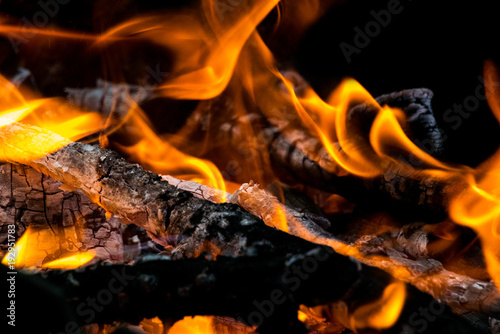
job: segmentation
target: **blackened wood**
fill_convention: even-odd
[[[6,253],[8,247],[7,236],[7,225],[16,224],[15,235],[17,241],[23,235],[27,228],[36,233],[35,237],[46,252],[40,251],[41,257],[39,262],[32,265],[39,265],[57,258],[83,251],[94,251],[97,258],[104,260],[123,261],[123,252],[120,221],[115,217],[106,217],[106,211],[91,201],[80,190],[70,191],[61,190],[62,183],[39,172],[28,166],[5,163],[0,165],[0,249]]]
[[[204,140],[207,136],[214,139],[213,152],[219,152],[214,157],[208,153],[211,159],[225,171],[229,161],[219,153],[227,143],[236,155],[229,157],[233,162],[238,160],[237,174],[245,175],[246,179],[240,179],[236,176],[237,182],[246,182],[250,179],[267,182],[273,181],[271,170],[266,170],[271,160],[277,176],[285,182],[298,182],[324,190],[339,193],[355,201],[369,201],[376,205],[385,205],[388,209],[398,202],[401,211],[412,209],[417,212],[431,213],[434,219],[442,220],[447,202],[447,185],[433,177],[419,174],[418,167],[424,167],[423,162],[410,155],[395,151],[396,157],[416,169],[404,170],[393,164],[389,164],[383,174],[377,178],[364,179],[346,172],[329,155],[317,137],[300,125],[297,117],[292,117],[294,121],[283,119],[269,119],[256,111],[255,107],[248,109],[248,114],[237,116],[234,106],[231,86],[223,94],[202,104],[186,124],[191,128],[189,138],[181,149],[192,154],[199,153],[195,139]],[[400,91],[380,96],[376,100],[379,104],[401,109],[406,114],[407,122],[404,131],[421,149],[438,158],[443,152],[442,138],[431,107],[432,91],[424,88]],[[117,84],[105,83],[94,89],[70,89],[68,99],[77,105],[109,115],[114,105],[113,119],[118,122],[124,118],[131,106],[131,97],[139,103],[147,99],[155,99],[151,89]],[[378,109],[370,104],[353,105],[346,115],[349,131],[358,133],[365,145],[365,150],[369,152],[368,134]],[[297,73],[290,70],[286,77],[293,77],[294,86],[299,97],[308,85]],[[247,131],[242,130],[247,126],[250,121],[256,139],[249,140]],[[296,113],[292,107],[280,103],[283,113],[287,115]],[[263,170],[260,174],[255,169],[255,163]],[[129,122],[125,126],[130,130],[135,126]],[[229,171],[229,177],[234,171]],[[198,151],[190,152],[193,148]]]
[[[66,297],[75,311],[89,298],[99,298],[101,291],[109,291],[109,284],[112,280],[115,287],[122,289],[101,312],[94,312],[95,316],[89,322],[107,323],[118,321],[137,323],[143,319],[157,316],[164,319],[169,318],[176,320],[188,315],[226,315],[241,319],[253,325],[252,318],[247,316],[254,311],[260,312],[257,305],[271,299],[271,292],[278,290],[280,295],[279,302],[273,305],[276,311],[268,316],[278,315],[282,317],[281,309],[294,310],[292,313],[286,312],[289,320],[295,318],[299,303],[313,305],[339,299],[354,285],[365,286],[359,282],[365,276],[364,281],[373,280],[373,270],[358,264],[350,259],[331,252],[322,246],[300,256],[287,256],[242,257],[236,258],[219,256],[217,261],[208,261],[201,258],[174,261],[166,259],[148,260],[140,261],[131,266],[115,265],[97,265],[81,269],[64,271],[53,270],[35,275],[64,289]],[[309,274],[302,269],[305,256],[319,264],[318,269]],[[88,313],[80,314],[76,313],[84,324],[89,317]],[[381,272],[377,271],[381,276],[382,281],[390,279]],[[337,268],[342,268],[342,275],[335,275]],[[286,321],[281,325],[286,328]],[[267,317],[262,317],[265,322]]]
[[[52,133],[33,127],[20,124],[12,124],[1,129],[0,143],[7,148],[4,152],[9,160],[27,164],[71,187],[80,189],[84,194],[110,212],[121,217],[123,223],[132,222],[142,227],[161,244],[170,245],[172,236],[178,236],[174,246],[179,250],[175,257],[192,257],[198,255],[201,250],[214,251],[215,255],[224,254],[239,255],[282,255],[306,252],[312,244],[283,232],[265,226],[263,221],[235,204],[217,204],[195,197],[190,193],[169,184],[158,176],[124,160],[115,153],[96,146],[70,142]],[[357,245],[348,244],[333,237],[311,219],[300,220],[300,215],[289,222],[289,232],[316,243],[322,243],[345,255],[358,254],[358,258],[368,264],[385,270],[425,291],[429,291],[436,298],[459,310],[475,310],[498,317],[500,306],[500,295],[493,283],[480,281],[444,270],[438,261],[423,258],[414,261],[402,252],[395,251],[391,241],[380,240],[376,237],[360,238]],[[39,150],[48,139],[59,140],[64,147],[39,159],[26,158],[23,149]],[[261,197],[253,197],[248,187],[239,192],[239,204],[249,209],[256,206],[269,210],[274,208],[272,201],[264,206]],[[32,145],[25,143],[20,149],[14,135],[23,135],[33,141]],[[377,257],[381,244],[386,244],[383,252],[389,257],[390,261]],[[274,217],[268,212],[254,211],[261,217]],[[271,219],[267,224],[272,225],[277,223]],[[248,206],[242,199],[248,199]]]
[[[283,253],[302,248],[301,244],[294,241],[299,239],[279,231],[271,229],[262,229],[263,221],[237,205],[225,203],[218,204],[195,197],[190,193],[171,185],[152,172],[146,171],[136,164],[131,164],[112,151],[96,146],[79,143],[72,143],[52,133],[38,128],[17,123],[3,127],[0,131],[0,144],[6,147],[4,159],[15,162],[26,164],[74,189],[80,189],[89,199],[120,218],[123,223],[133,223],[143,228],[159,242],[165,244],[170,243],[163,237],[172,236],[179,236],[177,247],[182,248],[182,255],[191,258],[204,243],[210,243],[221,254],[243,255],[255,252],[266,252],[271,248],[280,248]],[[32,150],[39,154],[44,150],[44,143],[58,140],[63,148],[37,159],[32,159],[26,150]],[[15,135],[21,135],[30,139],[20,147]],[[182,238],[187,235],[191,238]]]
[[[337,193],[355,201],[367,201],[388,207],[395,203],[406,210],[410,208],[429,211],[437,215],[439,221],[447,207],[447,182],[420,173],[418,169],[425,166],[421,161],[410,155],[405,155],[398,152],[396,158],[407,164],[406,170],[395,164],[387,164],[381,176],[367,179],[361,178],[344,171],[331,157],[318,139],[304,131],[290,125],[284,128],[270,130],[270,155],[279,173],[287,173],[300,182],[324,190]],[[432,92],[427,89],[413,89],[384,95],[376,99],[382,105],[387,105],[399,108],[405,113],[408,123],[406,133],[415,143],[434,155],[439,156],[443,149],[441,136],[430,106]],[[377,108],[369,104],[360,104],[351,108],[346,115],[348,130],[359,135],[357,146],[369,154],[373,154],[368,139],[369,131],[375,117]]]
[[[305,328],[296,320],[299,304],[311,306],[342,300],[354,309],[379,297],[383,288],[392,280],[381,271],[357,263],[347,258],[331,252],[326,247],[317,247],[306,253],[287,257],[220,257],[215,261],[208,261],[201,258],[175,261],[164,258],[145,258],[130,266],[97,264],[90,267],[67,271],[53,270],[43,273],[29,273],[31,279],[46,282],[62,288],[65,297],[81,324],[92,323],[110,323],[116,321],[123,321],[135,324],[146,318],[157,316],[162,319],[176,320],[188,315],[217,315],[230,316],[250,325],[258,325],[258,333],[273,333],[284,330],[293,333],[303,333]],[[408,319],[420,306],[428,309],[433,299],[411,288],[408,292],[412,302],[406,306],[396,327],[387,331],[396,333],[414,323]],[[441,305],[439,311],[429,323],[430,333],[435,329],[451,328],[456,332],[463,332],[460,328],[472,331],[472,327]],[[318,267],[314,271],[304,270],[310,260],[317,261]],[[33,306],[43,301],[33,300]]]

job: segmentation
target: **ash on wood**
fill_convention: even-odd
[[[99,259],[115,261],[123,261],[123,249],[121,233],[121,222],[115,217],[106,218],[106,212],[96,204],[91,201],[79,190],[72,192],[61,190],[62,183],[44,175],[28,166],[9,164],[1,164],[0,170],[0,246],[2,250],[7,251],[7,225],[16,224],[16,241],[29,227],[36,236],[37,249],[43,256],[39,259],[43,262],[32,264],[38,265],[75,252],[92,250]]]
[[[5,150],[8,159],[28,164],[72,187],[81,189],[84,194],[107,210],[121,217],[124,222],[135,222],[162,243],[161,235],[189,236],[181,239],[174,245],[183,251],[178,253],[190,257],[199,254],[200,247],[207,243],[219,250],[217,254],[247,255],[264,254],[286,254],[307,249],[310,244],[287,234],[264,226],[262,220],[233,204],[216,204],[195,197],[190,193],[162,181],[160,177],[124,160],[115,153],[98,147],[79,143],[72,143],[39,129],[19,124],[12,124],[1,129],[5,132],[20,132],[34,142],[34,150],[48,138],[57,139],[67,146],[42,158],[23,160],[24,155],[12,154],[20,150],[10,136],[1,137],[2,144],[12,149]],[[313,221],[300,219],[292,220],[290,232],[301,231],[300,237],[330,246],[337,251],[347,255],[361,246],[355,253],[364,262],[384,269],[428,292],[454,306],[458,311],[473,310],[497,316],[500,302],[498,291],[492,283],[483,282],[443,270],[439,262],[424,258],[414,261],[403,253],[394,251],[393,245],[389,243],[384,250],[392,261],[368,255],[384,244],[371,237],[372,245],[364,239],[360,239],[361,244],[354,247],[332,237]],[[467,298],[461,298],[463,291],[467,291]],[[262,217],[266,216],[266,212],[257,212]]]

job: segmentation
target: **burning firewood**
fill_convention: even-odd
[[[95,146],[70,142],[50,132],[33,127],[15,123],[2,128],[2,133],[11,135],[2,136],[2,144],[6,149],[3,156],[10,161],[27,164],[62,182],[69,188],[80,188],[82,192],[105,209],[120,217],[123,222],[134,222],[146,229],[152,237],[161,242],[164,235],[188,236],[175,243],[181,257],[192,257],[197,255],[202,243],[207,242],[218,249],[219,254],[246,255],[265,254],[272,244],[273,254],[288,254],[301,253],[310,247],[308,243],[273,229],[266,228],[259,219],[243,210],[238,206],[230,204],[216,204],[195,197],[178,187],[184,183],[178,181],[175,186],[161,180],[158,176],[124,160],[114,153]],[[354,256],[361,261],[388,271],[395,276],[408,281],[451,306],[457,312],[478,311],[498,317],[500,296],[493,283],[482,282],[446,271],[437,262],[409,249],[406,245],[411,238],[392,238],[388,241],[378,237],[360,239],[357,245],[350,245],[329,235],[312,219],[281,206],[276,198],[266,194],[254,186],[246,186],[230,198],[253,213],[264,218],[268,224],[283,228],[280,224],[284,223],[289,232],[316,243],[324,243],[339,253]],[[66,145],[53,153],[33,159],[33,153],[44,153],[37,150],[50,140],[55,141],[61,146]],[[20,148],[16,140],[19,136],[30,139]],[[280,208],[285,218],[280,222],[275,219]],[[188,184],[185,188],[193,192],[193,186]],[[227,235],[225,231],[231,225],[231,233]],[[208,187],[201,195],[207,197]],[[387,257],[379,256],[382,251]]]
[[[479,312],[486,312],[495,317],[500,316],[500,294],[493,282],[485,282],[445,270],[440,262],[429,257],[427,249],[428,233],[422,225],[411,232],[407,232],[408,226],[400,230],[394,229],[389,233],[378,235],[361,235],[357,240],[354,236],[335,237],[322,229],[316,219],[282,206],[277,199],[254,185],[243,185],[241,189],[230,197],[230,201],[237,203],[250,212],[263,218],[266,224],[280,228],[279,224],[285,223],[277,219],[276,208],[281,207],[286,217],[286,230],[292,234],[315,243],[331,246],[338,253],[353,257],[366,264],[383,269],[396,277],[412,284],[453,308],[455,312],[460,313],[472,310]]]
[[[296,120],[284,120],[258,113],[241,116],[252,120],[251,125],[256,133],[255,137],[260,139],[262,148],[257,147],[253,149],[268,151],[257,153],[269,156],[278,177],[287,181],[298,182],[324,190],[340,194],[356,201],[377,201],[386,207],[393,202],[408,208],[418,207],[418,211],[425,209],[441,218],[443,210],[447,205],[447,189],[440,180],[432,176],[415,176],[420,173],[415,169],[406,170],[395,164],[388,164],[380,177],[365,179],[347,172],[334,161],[319,139],[307,129],[299,125]],[[441,156],[443,149],[441,135],[438,129],[431,106],[432,92],[427,89],[414,89],[384,95],[374,99],[379,105],[399,108],[404,112],[408,126],[404,129],[417,145],[434,156]],[[225,123],[219,124],[216,118],[227,119],[221,116],[232,112],[232,96],[227,92],[204,103],[188,122],[187,127],[194,138],[213,136],[228,144],[235,143],[236,147],[230,148],[238,152],[252,149],[240,146],[247,141],[245,132],[241,129],[243,122],[238,118],[234,119],[232,124]],[[133,98],[139,103],[147,98],[154,98],[153,89],[118,84],[98,82],[98,86],[93,89],[67,89],[69,102],[81,107],[98,111],[107,116],[113,108],[115,122],[126,119],[130,109],[131,92],[138,91],[139,99]],[[347,113],[347,124],[351,131],[367,137],[360,139],[368,152],[368,134],[377,112],[377,107],[370,103],[361,103],[352,107]],[[292,79],[298,94],[303,94],[309,85],[294,71],[286,71],[285,76]],[[416,167],[426,164],[416,157],[396,153],[396,157]],[[283,110],[291,108],[289,100],[285,99],[281,103]],[[252,159],[263,160],[268,158],[254,156],[252,152]],[[133,122],[127,122],[127,126],[131,129],[135,126]],[[183,145],[182,150],[190,151],[189,145]],[[140,132],[136,130],[128,133]],[[210,129],[211,133],[205,134]]]
[[[119,84],[98,80],[95,88],[86,88],[82,89],[68,88],[66,90],[68,102],[78,106],[84,107],[93,111],[99,111],[105,115],[119,118],[124,117],[135,104],[139,104],[154,95],[154,87],[146,87],[123,84]]]
[[[153,173],[146,171],[136,164],[131,164],[113,152],[99,147],[80,143],[72,143],[54,133],[34,127],[18,123],[2,127],[3,136],[1,142],[5,149],[3,158],[13,162],[24,163],[65,184],[66,189],[79,189],[90,199],[126,223],[132,222],[146,230],[155,239],[160,241],[167,235],[191,235],[197,231],[205,231],[198,241],[210,241],[224,253],[240,255],[260,249],[267,244],[277,244],[271,240],[282,233],[275,230],[263,231],[254,227],[262,221],[233,204],[217,204],[197,198],[190,193],[169,184]],[[53,153],[44,155],[40,158],[33,158],[33,154],[41,154],[40,147],[54,147],[53,143],[47,145],[51,140],[61,146],[66,145]],[[282,249],[287,252],[298,247],[295,242],[283,243]],[[186,246],[183,253],[188,258],[199,245]],[[225,235],[222,231],[231,224],[233,234]],[[217,228],[217,232],[209,239],[210,233],[205,234],[213,228]],[[18,137],[28,138],[20,148]]]
[[[62,257],[82,251],[94,252],[97,257],[104,260],[123,261],[123,248],[121,234],[121,222],[115,217],[106,217],[106,212],[96,204],[92,202],[80,191],[69,192],[61,189],[61,183],[27,166],[8,164],[1,164],[0,169],[0,221],[4,229],[9,223],[18,225],[16,239],[25,234],[33,243],[28,242],[26,246],[33,250],[31,256],[35,261],[35,252],[39,253],[40,263],[24,263],[25,266],[39,265]],[[2,247],[6,251],[7,243],[5,238],[2,242]],[[1,236],[6,238],[7,234]]]

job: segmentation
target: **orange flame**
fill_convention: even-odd
[[[1,150],[0,159],[4,159],[10,156],[17,156],[16,161],[27,161],[38,158],[54,151],[68,144],[70,140],[76,140],[101,129],[103,124],[100,114],[84,112],[70,106],[58,99],[37,99],[26,101],[21,92],[2,76],[0,76],[0,96],[5,102],[2,106],[4,110],[0,110],[0,131],[8,131],[8,135],[4,135],[0,143]],[[17,121],[21,121],[25,124],[33,125],[41,128],[33,131],[41,132],[48,130],[43,137],[43,142],[39,141],[41,137],[36,137],[37,141],[33,140],[32,134],[21,131],[9,131],[6,127]]]
[[[174,324],[169,331],[169,334],[216,334],[213,323],[213,317],[207,316],[196,316],[194,317],[186,317],[179,321]]]
[[[454,196],[450,204],[450,216],[456,222],[471,227],[477,232],[482,244],[486,262],[489,272],[496,285],[500,288],[500,149],[493,156],[488,159],[475,170],[473,174],[467,175],[468,188],[461,193]],[[500,121],[500,95],[497,87],[499,80],[498,70],[494,64],[488,61],[484,65],[485,89],[487,94],[488,102],[496,118]]]
[[[350,319],[351,329],[366,328],[383,329],[391,327],[398,319],[404,305],[406,294],[406,287],[404,283],[400,282],[395,282],[386,287],[381,298],[374,302],[360,307],[355,310]]]
[[[257,25],[280,1],[252,0],[221,8],[219,1],[203,0],[201,4],[202,14],[189,10],[178,13],[134,18],[101,34],[93,35],[61,30],[27,30],[37,36],[90,41],[96,47],[111,47],[115,42],[139,39],[149,41],[172,52],[174,63],[169,75],[157,90],[160,95],[181,99],[207,99],[219,95],[228,85],[232,77],[236,77],[250,98],[275,127],[299,118],[300,126],[319,139],[332,160],[331,165],[311,155],[328,171],[341,169],[343,173],[369,178],[382,175],[390,165],[414,174],[416,178],[427,173],[442,179],[456,177],[467,189],[460,193],[450,193],[450,216],[455,222],[474,228],[481,238],[489,270],[496,283],[500,286],[499,236],[500,198],[500,151],[476,169],[465,166],[452,166],[434,158],[416,146],[405,134],[401,125],[405,120],[400,110],[379,105],[359,83],[352,79],[345,80],[324,102],[309,86],[299,97],[294,90],[295,86],[278,71],[272,54],[255,30]],[[55,99],[37,99],[26,101],[21,93],[4,78],[0,76],[0,97],[3,103],[0,115],[0,129],[6,130],[12,123],[20,121],[53,131],[61,135],[48,138],[46,143],[35,143],[25,136],[0,139],[2,158],[19,154],[19,146],[27,153],[25,159],[33,159],[66,145],[69,139],[77,139],[103,128],[99,115],[89,113],[84,114]],[[133,147],[123,148],[132,158],[157,172],[169,174],[188,180],[195,180],[219,189],[225,189],[224,181],[216,165],[181,152],[154,132],[140,112],[135,112],[129,118],[143,134]],[[349,106],[359,102],[368,103],[376,109],[368,143],[347,124]],[[500,99],[494,87],[498,76],[492,63],[486,62],[485,70],[488,101],[496,117],[500,119]],[[413,155],[425,162],[427,168],[417,169],[387,153],[394,148]],[[305,15],[301,25],[306,26],[318,15],[318,1],[309,1],[313,10]],[[2,22],[0,29],[1,34],[22,32],[24,28]],[[274,225],[283,230],[289,229],[282,218],[287,215],[278,209]],[[279,80],[287,93],[269,87],[273,80]],[[284,104],[295,110],[293,115],[281,109]],[[244,133],[253,134],[252,128]]]
[[[203,15],[196,11],[183,11],[173,15],[165,13],[161,15],[134,18],[122,24],[118,25],[99,35],[83,34],[71,31],[57,30],[32,29],[16,25],[4,24],[0,25],[0,34],[27,33],[40,37],[52,37],[62,39],[87,40],[92,41],[96,47],[108,47],[118,41],[123,41],[133,39],[147,40],[170,51],[174,56],[174,64],[167,79],[159,88],[160,94],[171,97],[185,99],[206,99],[219,95],[227,85],[231,77],[241,49],[260,21],[278,4],[279,0],[266,1],[262,0],[253,0],[241,2],[230,2],[222,5],[219,1],[203,0],[201,4]]]
[[[406,287],[404,283],[397,281],[386,286],[381,296],[376,300],[357,307],[353,311],[349,310],[347,305],[344,301],[340,301],[325,305],[320,305],[313,307],[308,307],[302,304],[298,313],[298,319],[312,329],[317,326],[320,329],[332,328],[339,332],[344,330],[343,326],[357,332],[358,330],[363,331],[369,329],[383,330],[392,327],[398,319],[405,303],[406,297]]]
[[[35,230],[29,227],[17,242],[12,250],[7,253],[2,260],[3,264],[13,265],[17,268],[32,268],[36,267],[56,269],[71,269],[80,267],[92,260],[96,255],[92,252],[78,253],[54,260],[47,263],[43,263],[49,254],[57,254],[60,247],[57,237],[51,230]]]
[[[177,149],[166,140],[161,139],[153,130],[148,123],[146,116],[140,110],[136,110],[131,114],[128,122],[136,129],[139,137],[137,143],[129,147],[120,146],[121,150],[130,156],[130,159],[140,162],[144,167],[157,173],[170,175],[183,180],[193,181],[224,191],[220,193],[225,197],[225,183],[223,178],[217,167],[211,162],[193,157],[182,152]],[[225,201],[224,197],[220,201]]]
[[[500,197],[499,191],[500,179],[500,151],[481,166],[475,169],[461,165],[451,165],[438,160],[422,150],[407,137],[402,126],[406,120],[401,110],[379,105],[369,93],[358,83],[352,79],[345,80],[330,96],[325,103],[309,86],[300,96],[296,95],[294,84],[277,70],[272,54],[257,34],[253,34],[243,51],[236,73],[256,104],[272,124],[279,128],[286,128],[288,122],[293,122],[292,116],[286,113],[291,109],[277,106],[292,106],[303,127],[319,139],[335,164],[327,165],[320,159],[316,159],[313,152],[305,152],[309,157],[321,164],[323,168],[339,174],[338,166],[347,173],[366,178],[370,178],[382,175],[391,166],[414,178],[421,178],[430,175],[443,181],[453,179],[469,188],[461,194],[451,187],[447,196],[451,199],[449,209],[451,217],[457,223],[473,227],[482,240],[490,274],[500,287],[500,248],[498,240],[499,233]],[[370,130],[368,143],[364,141],[356,130],[349,127],[347,121],[347,112],[354,103],[366,103],[372,105],[374,110],[374,121]],[[488,61],[485,65],[485,82],[489,103],[495,115],[500,119],[500,100],[497,87],[499,82],[496,68]],[[422,161],[425,167],[417,168],[390,155],[394,149],[405,154],[411,154]],[[270,89],[269,85],[274,80],[278,79],[287,92],[286,98],[278,88]],[[307,239],[311,236],[304,232],[301,236]]]
[[[42,265],[42,268],[57,269],[71,269],[80,267],[91,261],[95,256],[92,252],[87,252],[85,253],[81,253],[66,257],[56,260],[50,262]]]

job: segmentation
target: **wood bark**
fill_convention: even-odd
[[[73,188],[81,188],[83,193],[108,211],[120,216],[123,222],[133,222],[144,228],[158,241],[168,246],[170,241],[161,236],[188,236],[176,239],[175,244],[179,251],[174,257],[196,257],[204,243],[217,250],[215,255],[228,254],[241,256],[270,254],[278,256],[307,252],[313,244],[268,227],[258,218],[242,209],[239,205],[261,217],[270,225],[276,224],[277,199],[264,193],[257,186],[246,185],[230,199],[240,205],[226,203],[217,204],[195,197],[190,193],[168,183],[158,176],[124,160],[115,153],[96,146],[69,142],[43,130],[20,124],[13,124],[2,128],[1,144],[5,148],[4,155],[8,160],[28,164]],[[451,306],[455,312],[463,313],[473,311],[496,317],[500,315],[500,295],[492,282],[484,282],[444,270],[438,261],[425,257],[425,251],[410,251],[411,247],[401,246],[403,237],[395,235],[386,235],[386,239],[379,236],[363,236],[356,240],[341,240],[328,233],[310,217],[284,208],[288,232],[315,243],[325,244],[341,254],[355,257],[364,263],[384,269],[396,277],[412,283],[421,290],[429,293],[439,300]],[[21,149],[13,138],[22,133],[33,141],[33,145],[25,145],[22,149],[31,148],[36,151],[44,141],[57,139],[66,146],[39,159],[26,159],[24,154],[13,154]]]
[[[7,227],[11,224],[16,224],[16,241],[20,238],[28,227],[37,233],[38,242],[37,247],[40,252],[46,252],[45,257],[40,258],[41,262],[32,265],[40,265],[60,257],[81,251],[93,251],[98,259],[114,261],[123,261],[123,245],[121,233],[121,222],[115,217],[106,217],[106,212],[96,204],[91,201],[79,190],[72,192],[61,190],[62,183],[39,172],[27,166],[10,164],[1,164],[0,169],[0,246],[3,251],[7,251]]]
[[[218,164],[223,172],[230,163],[238,165],[227,172],[240,183],[253,179],[266,182],[273,179],[271,170],[266,170],[256,174],[255,165],[265,169],[272,162],[276,177],[291,183],[297,182],[331,192],[338,193],[355,201],[374,201],[388,209],[399,207],[401,211],[412,209],[414,213],[439,220],[443,218],[448,199],[447,195],[449,183],[421,174],[418,169],[423,163],[412,155],[397,153],[395,157],[406,162],[409,168],[405,170],[394,164],[388,164],[383,174],[375,178],[365,179],[349,173],[339,166],[328,153],[319,139],[302,125],[291,101],[284,96],[274,97],[281,109],[278,117],[263,114],[254,108],[247,108],[247,114],[239,115],[235,110],[233,91],[229,87],[223,94],[202,104],[186,123],[186,139],[180,150],[196,155],[199,146],[194,142],[208,137],[217,143],[212,149],[218,153],[214,156],[207,152],[209,158]],[[402,110],[408,119],[404,131],[417,145],[430,154],[439,157],[443,151],[442,138],[431,108],[432,91],[420,88],[383,95],[375,99],[381,105],[388,105]],[[78,106],[98,111],[106,115],[114,112],[114,119],[125,118],[130,108],[131,95],[138,102],[154,97],[151,89],[109,83],[93,89],[68,89],[70,101]],[[357,132],[366,152],[371,152],[368,141],[369,130],[375,117],[377,108],[366,103],[351,106],[347,114],[348,129],[352,132]],[[289,70],[285,76],[293,78],[296,94],[300,96],[308,84],[295,72]],[[222,157],[220,151],[228,149],[235,154],[230,157]],[[253,139],[248,139],[248,127],[252,127]],[[244,175],[245,179],[238,179],[238,174]],[[133,127],[133,123],[126,126]]]
[[[172,254],[174,258],[194,257],[205,251],[219,255],[228,254],[240,256],[285,256],[289,254],[306,253],[316,243],[327,245],[340,254],[354,257],[362,262],[382,269],[401,279],[411,283],[449,306],[457,313],[477,312],[495,317],[500,317],[500,294],[492,282],[485,282],[444,270],[439,262],[426,257],[425,248],[420,241],[412,245],[411,238],[388,233],[384,236],[366,235],[354,240],[336,238],[324,230],[322,226],[308,216],[282,206],[275,197],[267,195],[255,185],[246,185],[228,199],[240,205],[226,203],[216,204],[194,196],[190,193],[179,188],[180,182],[173,186],[155,174],[145,171],[137,165],[129,163],[115,153],[98,147],[80,143],[72,143],[44,130],[21,124],[13,124],[2,128],[1,144],[4,148],[3,157],[11,161],[28,164],[65,184],[68,188],[80,188],[83,193],[108,211],[120,216],[123,223],[133,222],[144,228],[155,240],[168,247],[174,247]],[[31,155],[24,151],[28,148],[38,153],[46,140],[55,140],[67,146],[37,159],[25,158]],[[313,243],[308,242],[264,225],[262,220],[242,209],[242,207],[261,217],[271,226],[277,225],[276,210],[280,206],[285,214],[287,231]],[[20,134],[33,141],[33,145],[25,145],[21,148],[13,138]],[[185,188],[193,189],[193,184]],[[171,236],[177,236],[173,242]]]
[[[70,188],[79,189],[91,200],[121,219],[123,223],[133,223],[143,228],[156,240],[164,244],[168,244],[168,236],[179,236],[178,247],[195,239],[209,241],[223,254],[227,252],[236,256],[267,249],[268,245],[273,245],[273,238],[283,239],[283,243],[276,243],[275,247],[279,247],[285,252],[298,248],[297,238],[276,230],[261,230],[262,223],[260,219],[250,214],[237,205],[227,203],[217,204],[195,197],[190,193],[172,186],[157,175],[146,171],[136,164],[129,163],[115,153],[100,147],[79,143],[71,143],[59,136],[37,128],[17,123],[2,128],[0,143],[5,149],[4,158],[13,162],[28,164],[39,171],[63,183]],[[40,148],[48,141],[57,141],[62,145],[68,144],[57,151],[32,160],[32,153],[41,153]],[[198,246],[186,245],[184,256],[190,257]],[[17,139],[19,135],[26,136],[30,142],[23,142],[20,148]],[[183,239],[184,235],[192,236],[200,233],[199,238]],[[217,227],[217,231],[212,234],[211,227]],[[224,232],[230,225],[231,231]],[[25,154],[16,154],[23,150]],[[25,152],[29,149],[36,152]]]

